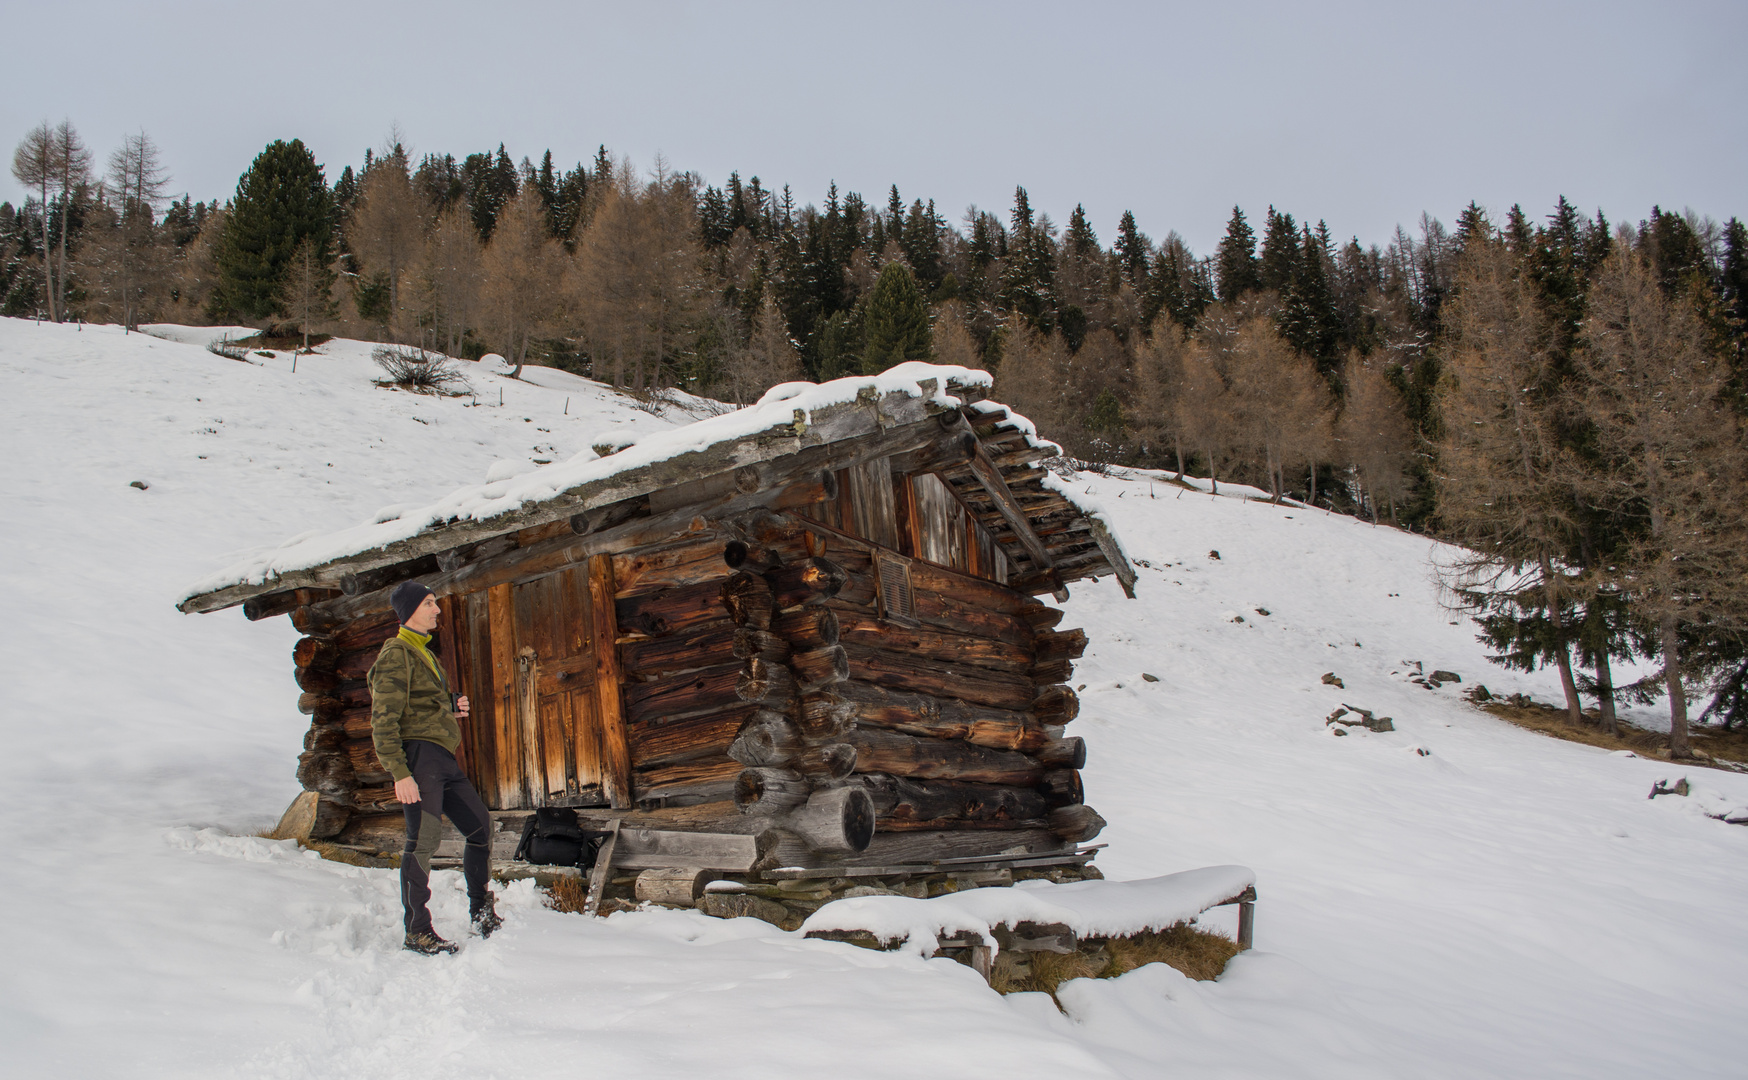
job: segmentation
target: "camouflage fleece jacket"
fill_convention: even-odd
[[[452,710],[449,688],[440,664],[427,648],[430,637],[402,626],[397,636],[386,640],[366,677],[372,694],[371,725],[375,749],[380,762],[396,781],[410,776],[403,747],[404,740],[422,740],[437,743],[453,753],[461,743],[461,731]]]

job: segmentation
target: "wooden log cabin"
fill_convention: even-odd
[[[859,865],[1070,851],[1104,825],[1082,799],[1083,740],[1064,732],[1080,708],[1069,677],[1088,640],[1039,596],[1064,600],[1071,582],[1113,574],[1131,597],[1134,575],[1113,534],[1039,463],[1058,452],[1022,418],[983,398],[988,375],[964,369],[910,363],[876,377],[780,387],[755,406],[643,438],[604,457],[551,464],[524,476],[464,490],[420,513],[290,545],[209,579],[178,606],[191,614],[241,605],[251,621],[287,614],[302,635],[292,657],[300,709],[312,719],[296,774],[319,798],[313,835],[348,844],[398,834],[402,815],[370,740],[367,670],[396,623],[387,600],[393,585],[414,577],[433,589],[443,609],[436,642],[457,691],[472,698],[460,759],[485,801],[503,816],[541,806],[604,808],[629,826],[756,837],[759,867]]]

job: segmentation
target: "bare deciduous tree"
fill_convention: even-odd
[[[398,338],[405,330],[402,300],[402,282],[421,250],[425,220],[423,203],[411,183],[406,155],[398,144],[373,163],[363,179],[359,198],[348,223],[348,239],[367,276],[382,273],[388,286],[390,336]]]
[[[444,344],[444,351],[451,356],[459,355],[466,332],[477,323],[479,314],[482,251],[477,231],[472,224],[464,207],[456,204],[445,211],[429,233],[418,268],[423,310],[421,321],[430,326]]]
[[[57,272],[55,282],[57,319],[65,320],[66,315],[66,300],[68,236],[74,204],[86,198],[91,182],[92,155],[69,121],[65,119],[52,130],[50,158],[53,178],[59,190],[61,221],[58,236]]]
[[[55,185],[55,131],[46,120],[26,134],[15,151],[12,167],[13,176],[22,184],[36,192],[41,211],[41,254],[44,288],[44,302],[51,320],[59,321],[51,259],[49,196]]]
[[[1337,430],[1341,461],[1351,468],[1361,494],[1361,505],[1369,508],[1373,523],[1378,522],[1380,505],[1385,508],[1393,524],[1396,520],[1396,506],[1407,495],[1407,465],[1414,446],[1413,433],[1400,395],[1384,375],[1386,358],[1375,356],[1369,361],[1351,353],[1342,374],[1346,392]]]
[[[332,288],[337,276],[333,268],[324,264],[317,246],[305,237],[294,251],[280,288],[280,307],[300,328],[303,339],[302,351],[309,352],[309,336],[313,327],[318,326],[333,316]]]

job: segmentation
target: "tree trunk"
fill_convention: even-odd
[[[1549,606],[1549,617],[1557,632],[1556,660],[1566,701],[1569,725],[1578,727],[1582,721],[1581,705],[1573,675],[1568,644],[1568,633],[1560,607],[1551,560],[1544,552],[1539,559],[1546,598]]]
[[[1599,652],[1595,666],[1600,727],[1606,734],[1618,734],[1618,725],[1615,705],[1611,666],[1606,646]]]
[[[1672,758],[1692,758],[1692,753],[1688,739],[1687,706],[1680,670],[1680,649],[1677,618],[1671,613],[1663,615],[1659,625],[1659,637],[1665,661],[1665,677],[1670,706],[1670,752]]]

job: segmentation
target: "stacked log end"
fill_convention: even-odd
[[[311,719],[296,773],[304,788],[319,795],[311,837],[326,838],[340,834],[355,813],[391,809],[392,780],[377,760],[369,726],[370,699],[365,677],[381,645],[394,631],[393,617],[374,616],[343,623],[326,617],[307,605],[290,611],[294,625],[305,634],[293,647],[294,678],[303,692],[298,705]]]

